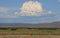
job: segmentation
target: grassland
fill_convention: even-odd
[[[58,36],[56,35],[55,35],[0,35],[0,38],[60,38],[59,34]]]
[[[0,38],[60,38],[60,28],[0,28]]]
[[[1,29],[0,27],[0,35],[60,35],[60,29],[54,28],[10,28],[4,29],[6,28]]]

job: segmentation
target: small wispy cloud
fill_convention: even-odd
[[[11,9],[9,8],[4,7],[0,7],[0,18],[16,18],[17,14],[17,12],[13,13],[15,14],[12,13],[12,15],[8,14],[10,10],[11,12]]]
[[[9,8],[1,7],[0,8],[0,13],[7,13],[10,9]]]
[[[57,1],[60,2],[60,0]]]

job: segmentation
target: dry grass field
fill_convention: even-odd
[[[60,29],[16,29],[18,30],[12,29],[13,30],[9,29],[7,30],[3,29],[5,30],[0,29],[0,38],[60,38]]]
[[[60,35],[60,29],[16,29],[18,30],[12,29],[14,30],[9,29],[7,30],[0,30],[0,35]]]
[[[60,38],[60,35],[0,35],[0,38]]]

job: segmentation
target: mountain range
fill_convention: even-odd
[[[0,23],[0,28],[21,28],[19,27],[28,28],[60,28],[60,22],[53,22],[51,23],[45,23],[33,24],[21,23]]]

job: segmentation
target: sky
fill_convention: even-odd
[[[0,23],[48,23],[53,22],[60,21],[60,0],[0,0]]]

